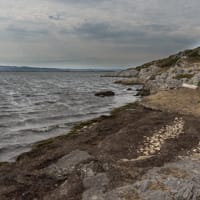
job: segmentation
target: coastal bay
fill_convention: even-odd
[[[193,190],[187,193],[188,196],[191,192],[196,191],[195,195],[199,195],[198,190],[199,184],[192,179],[198,178],[197,171],[199,171],[199,156],[200,148],[199,143],[200,137],[199,133],[200,127],[200,123],[199,118],[192,115],[164,111],[150,108],[143,106],[139,103],[132,103],[114,110],[110,116],[105,116],[80,124],[72,129],[70,134],[47,140],[36,144],[32,150],[19,156],[15,163],[2,163],[0,169],[0,190],[1,199],[21,199],[23,195],[25,199],[80,199],[91,199],[95,197],[107,199],[122,198],[131,199],[139,199],[150,195],[153,200],[159,193],[164,200],[164,196],[170,196],[173,189],[173,185],[177,185],[177,190],[173,194],[175,197],[178,193],[183,185],[178,186],[178,181],[183,181],[185,187],[193,183]],[[139,196],[142,189],[144,196]],[[154,176],[149,175],[154,172]],[[179,196],[184,194],[184,190]],[[171,184],[169,180],[173,181]]]
[[[144,83],[144,88],[149,88],[150,94],[138,101],[115,109],[111,111],[110,115],[103,115],[91,120],[82,122],[73,127],[68,134],[60,136],[39,142],[34,145],[31,151],[21,154],[14,163],[1,163],[0,170],[0,196],[2,200],[18,199],[59,200],[65,199],[76,200],[91,200],[95,199],[100,200],[141,200],[145,199],[152,200],[161,199],[168,200],[173,199],[198,200],[200,196],[200,127],[199,110],[200,88],[195,89],[183,88],[181,83],[195,81],[192,78],[198,74],[197,60],[195,60],[195,68],[190,73],[194,76],[188,76],[180,79],[180,83],[169,87],[161,88],[157,88],[158,84],[154,85],[149,83],[155,79],[146,78]],[[146,74],[156,73],[154,77],[162,75],[157,70],[153,71],[150,64],[148,71],[145,66]],[[167,67],[167,71],[173,68],[177,69],[177,62]],[[170,78],[177,78],[176,72],[172,72],[176,75]],[[140,66],[138,75],[142,69]],[[167,77],[161,81],[168,80]],[[190,70],[193,65],[190,63]],[[145,78],[144,70],[142,73]]]

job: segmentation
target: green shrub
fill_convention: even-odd
[[[199,52],[196,50],[194,50],[190,52],[189,55],[191,57],[200,57]]]
[[[180,75],[177,75],[176,74],[175,79],[180,80],[184,78],[190,79],[195,75],[191,74],[178,74]]]

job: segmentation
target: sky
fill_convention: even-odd
[[[126,67],[135,66],[156,59],[167,56],[181,50],[200,46],[200,0],[97,0],[0,0],[0,65],[23,65],[49,67]]]

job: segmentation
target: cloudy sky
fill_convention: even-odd
[[[183,49],[190,48],[200,45],[200,0],[98,0],[0,0],[0,64],[17,65],[46,66],[52,66],[56,67],[61,66],[116,66],[129,66],[136,65],[157,58],[159,58]]]

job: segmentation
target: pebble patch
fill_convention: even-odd
[[[137,152],[140,156],[148,156],[156,154],[159,154],[160,151],[162,146],[165,142],[166,140],[171,139],[178,138],[179,135],[183,133],[184,126],[184,122],[183,118],[179,117],[180,118],[176,117],[171,125],[167,125],[158,130],[156,130],[152,137],[145,137],[145,139],[143,145],[140,146]]]

